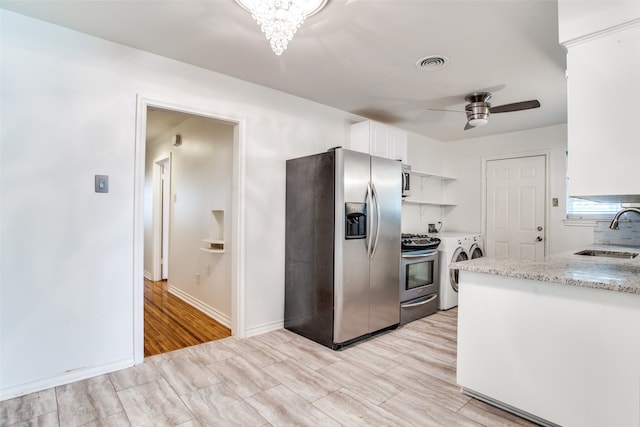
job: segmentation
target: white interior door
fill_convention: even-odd
[[[170,212],[171,206],[170,189],[171,191],[171,155],[168,157],[155,161],[153,168],[153,180],[152,237],[152,271],[151,280],[156,281],[168,279],[169,243]]]
[[[545,254],[544,236],[545,218],[546,160],[544,155],[496,160],[486,161],[486,255],[490,257],[524,259],[542,259]]]

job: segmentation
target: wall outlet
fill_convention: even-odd
[[[198,286],[200,283],[200,274],[198,273],[196,273],[195,278],[195,282]]]

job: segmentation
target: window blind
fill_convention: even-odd
[[[603,203],[591,201],[590,200],[568,197],[567,202],[567,218],[572,219],[611,219],[622,207],[620,203]]]

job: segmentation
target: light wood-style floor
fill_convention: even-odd
[[[144,363],[131,368],[0,402],[0,422],[3,426],[17,424],[55,426],[97,425],[122,426],[349,426],[534,426],[527,421],[463,395],[455,381],[457,308],[424,318],[340,351],[333,351],[283,329],[245,339],[230,337],[146,358]]]
[[[145,357],[167,352],[231,336],[231,330],[169,292],[167,288],[167,281],[160,281],[154,282],[144,279],[144,351]]]

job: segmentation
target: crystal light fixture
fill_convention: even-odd
[[[302,24],[306,18],[318,12],[324,7],[328,0],[235,0],[239,5],[251,13],[253,17],[260,26],[262,31],[270,42],[272,49],[276,55],[281,55],[287,47],[297,30]]]

